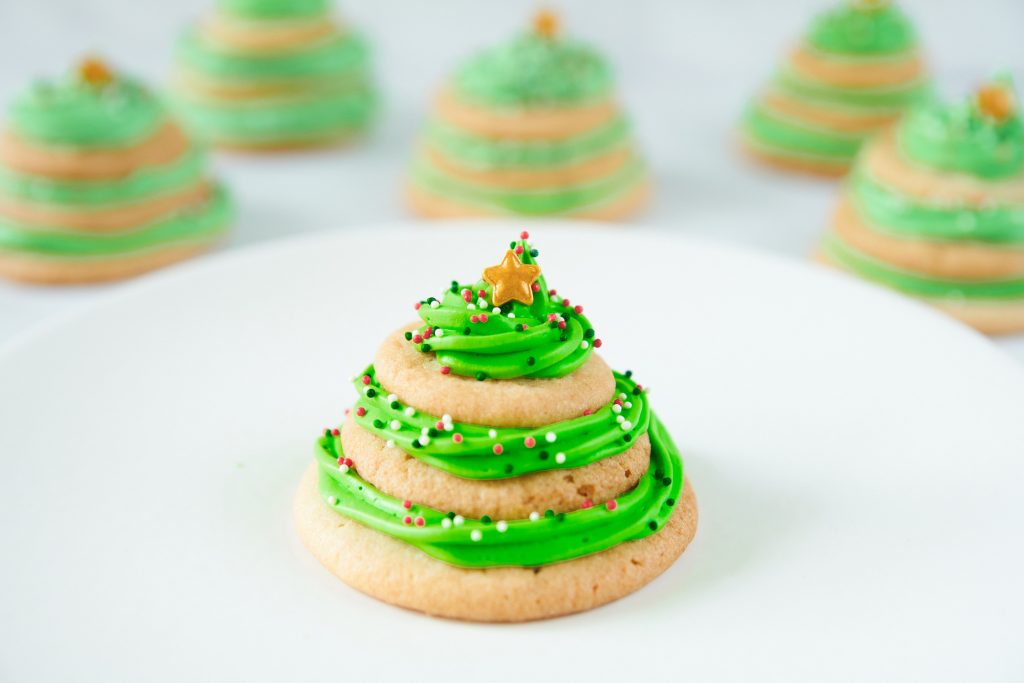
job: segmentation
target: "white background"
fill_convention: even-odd
[[[781,176],[747,165],[733,150],[733,126],[744,104],[812,14],[830,2],[812,0],[709,2],[576,0],[557,3],[568,31],[601,46],[617,70],[621,96],[635,121],[638,137],[653,166],[658,189],[653,205],[639,220],[669,231],[750,244],[804,259],[825,223],[836,188],[833,182]],[[385,100],[380,124],[367,142],[350,150],[266,157],[217,156],[216,165],[239,199],[241,215],[227,249],[301,232],[335,230],[391,221],[407,216],[399,200],[402,172],[432,90],[457,60],[476,49],[499,41],[527,22],[537,3],[524,1],[434,0],[350,0],[342,5],[345,16],[371,36],[376,49],[377,74]],[[95,52],[159,85],[168,82],[176,34],[211,4],[205,0],[34,0],[30,2],[0,1],[0,101],[6,102],[33,77],[59,73],[84,52]],[[958,95],[994,70],[1010,69],[1022,80],[1024,5],[1020,0],[938,1],[915,0],[903,3],[916,22],[944,95]],[[53,290],[0,284],[0,342],[45,317],[92,300],[111,287]],[[1024,362],[1024,339],[997,342]]]

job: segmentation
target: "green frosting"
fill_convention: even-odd
[[[305,18],[326,13],[329,8],[329,0],[217,0],[217,5],[220,10],[227,14],[238,16],[243,18],[260,20],[265,19],[290,19]]]
[[[525,167],[541,169],[571,164],[606,153],[629,143],[630,126],[624,117],[617,117],[608,123],[577,135],[554,141],[549,140],[529,141],[475,135],[435,119],[428,124],[425,135],[427,142],[448,157],[467,167],[481,169]]]
[[[510,477],[551,469],[580,467],[623,452],[632,446],[636,439],[647,431],[651,415],[645,394],[627,374],[615,374],[617,395],[612,402],[588,415],[536,428],[490,428],[481,425],[454,423],[441,417],[419,413],[399,401],[377,382],[372,364],[354,383],[361,395],[355,407],[356,422],[365,430],[433,467],[459,477],[474,479],[493,479]],[[501,450],[500,456],[495,454],[496,445]]]
[[[651,459],[649,469],[634,489],[617,499],[614,505],[601,505],[566,513],[544,512],[535,519],[511,520],[465,520],[456,514],[414,504],[407,510],[402,501],[383,493],[361,478],[346,465],[338,466],[338,458],[344,456],[339,439],[327,434],[319,440],[316,451],[321,496],[334,510],[372,529],[408,543],[439,560],[464,567],[539,566],[572,559],[602,551],[626,541],[637,540],[655,533],[665,525],[679,500],[684,478],[683,464],[675,445],[657,418],[652,415],[650,421]]]
[[[0,166],[0,189],[5,194],[20,199],[43,204],[79,205],[90,208],[102,205],[144,201],[156,195],[171,193],[193,184],[202,176],[206,156],[201,148],[193,146],[187,152],[168,164],[143,167],[122,178],[97,180],[64,180],[19,173]]]
[[[503,304],[497,313],[491,303],[492,286],[482,279],[472,285],[461,285],[453,281],[440,298],[430,297],[420,302],[418,312],[425,324],[415,337],[410,332],[407,336],[422,352],[433,352],[438,362],[460,375],[499,379],[523,377],[545,378],[565,376],[580,367],[592,353],[595,333],[587,318],[570,303],[566,305],[548,289],[544,276],[537,278],[532,305],[511,301]],[[535,265],[537,252],[524,239],[510,244],[511,249],[522,248],[521,263]]]
[[[369,66],[370,54],[368,45],[364,38],[356,34],[339,35],[329,40],[315,42],[303,48],[263,53],[232,52],[204,38],[197,28],[185,33],[178,45],[178,59],[188,68],[209,78],[240,82],[289,81],[295,79],[343,79],[347,82],[363,79]]]
[[[915,32],[908,18],[894,5],[888,2],[865,2],[861,0],[851,0],[816,17],[805,37],[806,43],[823,52],[845,55],[870,56],[904,52],[917,46]]]
[[[963,281],[931,277],[897,268],[856,250],[832,234],[824,239],[823,248],[827,256],[840,266],[866,279],[916,296],[939,299],[996,300],[1010,300],[1024,298],[1024,278],[984,281]]]
[[[859,212],[874,230],[882,231],[898,237],[939,240],[968,240],[998,244],[1024,244],[1024,205],[979,205],[962,203],[954,204],[940,199],[931,204],[926,200],[907,196],[877,182],[861,165],[852,173],[848,185],[848,192]]]
[[[177,211],[158,221],[125,232],[111,233],[87,233],[79,231],[62,231],[59,227],[43,228],[0,220],[0,248],[32,252],[46,256],[71,258],[113,256],[171,246],[208,241],[217,237],[229,225],[233,212],[233,207],[224,189],[218,186],[211,198],[200,205]]]
[[[840,87],[805,77],[789,67],[782,67],[776,75],[771,86],[781,94],[797,100],[805,100],[814,105],[830,107],[856,114],[877,114],[898,113],[909,106],[929,100],[933,95],[931,82],[921,80],[909,81],[905,83],[885,86],[852,88]]]
[[[9,109],[10,124],[19,136],[38,143],[74,147],[113,147],[130,146],[150,135],[165,116],[164,108],[160,101],[140,83],[128,77],[117,76],[110,82],[102,85],[85,82],[78,75],[70,75],[61,79],[37,81],[15,99]]]
[[[752,144],[757,144],[773,154],[810,159],[824,163],[846,164],[852,161],[867,135],[833,131],[808,125],[754,103],[747,111],[743,120],[743,127]]]
[[[453,80],[456,90],[468,99],[499,106],[576,104],[605,97],[610,90],[612,78],[611,71],[604,59],[589,46],[565,39],[545,37],[532,31],[518,36],[511,41],[477,54],[458,69]]]
[[[987,179],[1003,178],[1020,174],[1024,165],[1024,125],[1017,109],[1006,120],[997,121],[985,115],[979,110],[975,97],[954,106],[936,103],[913,110],[902,120],[898,129],[897,138],[901,150],[909,159],[922,165],[948,171],[961,172]]]
[[[570,215],[613,200],[632,190],[646,179],[646,168],[642,161],[635,159],[610,175],[584,184],[539,189],[521,190],[497,188],[470,182],[451,176],[432,165],[428,160],[421,157],[415,161],[411,170],[411,182],[425,189],[432,194],[448,198],[463,204],[479,207],[481,211],[537,216],[562,214]]]

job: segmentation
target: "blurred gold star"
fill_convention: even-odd
[[[538,11],[534,17],[533,26],[535,33],[542,37],[551,39],[557,36],[559,29],[559,22],[558,15],[552,11],[547,9]]]
[[[509,249],[506,253],[501,263],[484,269],[483,274],[483,279],[492,286],[492,302],[494,306],[500,306],[511,300],[515,300],[527,305],[533,304],[533,292],[532,285],[540,275],[541,271],[540,266],[529,264],[523,264],[520,259],[513,250]]]
[[[81,80],[91,85],[102,86],[106,85],[113,81],[113,72],[103,60],[93,57],[86,57],[78,64],[78,75]]]
[[[1010,118],[1014,110],[1014,98],[1009,88],[1000,84],[988,84],[980,88],[976,94],[976,104],[981,113],[997,122],[1003,122]]]

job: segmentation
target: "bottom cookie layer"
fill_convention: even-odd
[[[740,143],[740,148],[745,155],[758,163],[788,172],[796,172],[828,178],[835,178],[844,176],[850,168],[849,162],[837,163],[812,158],[786,154],[775,152],[767,148],[758,146],[744,138]]]
[[[56,285],[100,283],[133,277],[195,256],[211,248],[213,241],[205,243],[166,248],[128,256],[82,260],[51,258],[4,250],[0,250],[0,277],[31,284]]]
[[[294,501],[295,526],[303,543],[328,570],[352,587],[385,602],[437,616],[475,621],[512,622],[548,618],[583,611],[618,599],[649,583],[677,559],[695,535],[697,523],[696,498],[688,480],[674,514],[659,532],[640,540],[623,543],[603,552],[573,560],[537,568],[507,567],[472,569],[456,567],[434,559],[407,544],[367,528],[332,511],[321,499],[317,485],[317,470],[315,464],[307,470]]]

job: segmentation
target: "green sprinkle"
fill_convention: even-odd
[[[366,392],[366,396],[370,398],[372,398],[377,395],[375,394],[377,393],[375,389],[371,388],[369,388]]]
[[[675,498],[669,498],[667,499],[666,500],[666,505],[670,506],[674,506],[675,502]]]
[[[481,523],[486,525],[491,523],[491,517],[487,515],[483,515],[480,519]]]
[[[463,329],[463,333],[465,336],[469,336],[471,333],[471,328],[467,326]]]
[[[595,331],[593,328],[589,328],[584,331],[584,337],[588,339],[589,339],[595,336]]]
[[[421,351],[425,352],[429,352],[431,349],[431,345],[425,343],[421,345]]]
[[[531,366],[535,365],[536,361],[537,360],[533,357],[531,356],[527,358],[527,365]]]
[[[664,477],[661,481],[663,485],[668,486],[670,485],[672,481],[670,477]]]
[[[408,331],[404,333],[404,337],[407,341],[412,339],[412,335],[413,336],[411,331]]]
[[[385,426],[384,425],[383,421],[379,419],[374,419],[372,425],[377,429],[381,429]]]
[[[510,474],[513,472],[514,468],[515,467],[511,464],[506,464],[504,470],[505,474]]]
[[[436,428],[429,428],[428,431],[428,436],[432,438],[436,437],[438,434],[438,432]]]
[[[398,410],[400,407],[400,403],[396,400],[397,401],[392,401],[390,404],[390,408],[394,410]]]
[[[486,378],[486,374],[484,372],[480,371],[481,372],[477,372],[475,376],[478,381],[482,381]]]
[[[545,450],[542,450],[539,454],[540,461],[541,460],[547,460],[549,457],[549,452]]]
[[[653,520],[648,523],[648,526],[652,531],[657,530],[657,523]]]
[[[545,510],[544,515],[546,518],[550,518],[554,517],[555,513],[552,509],[549,509]]]

